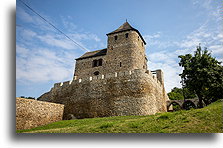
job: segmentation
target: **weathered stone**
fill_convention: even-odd
[[[28,99],[20,98],[16,98],[16,128],[17,130],[24,129],[28,129],[47,124],[61,120],[62,120],[63,115],[64,105],[40,101]]]

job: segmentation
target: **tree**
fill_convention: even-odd
[[[203,107],[203,101],[207,104],[208,104],[219,99],[223,98],[223,67],[219,61],[212,57],[210,51],[209,53],[206,47],[203,51],[200,46],[198,46],[196,52],[195,50],[194,56],[190,54],[182,55],[179,56],[180,60],[179,65],[183,67],[184,68],[182,74],[180,74],[181,78],[182,78],[182,82],[185,86],[184,87],[189,89],[191,91],[195,92],[199,100],[199,107]]]
[[[168,96],[170,100],[183,100],[184,98],[187,99],[192,99],[196,97],[196,95],[188,89],[186,88],[182,89],[182,88],[173,87],[175,88],[171,89],[171,92],[168,93]]]

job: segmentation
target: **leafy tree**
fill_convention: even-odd
[[[208,104],[219,99],[223,98],[223,67],[219,61],[212,57],[210,51],[209,53],[206,47],[203,51],[200,46],[198,46],[196,52],[195,50],[194,56],[190,54],[182,55],[179,56],[180,60],[179,65],[183,67],[184,69],[181,75],[183,86],[191,91],[195,92],[197,96],[199,99],[199,107],[203,107],[203,101],[207,104]]]
[[[187,99],[192,99],[196,97],[196,95],[188,89],[187,88],[183,88],[185,89],[175,87],[171,90],[172,91],[168,93],[168,96],[170,100],[183,100],[184,98]]]
[[[175,87],[171,90],[172,91],[167,94],[170,100],[183,100],[184,98],[182,89]]]

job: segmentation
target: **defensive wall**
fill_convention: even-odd
[[[40,101],[28,99],[20,98],[16,98],[16,128],[17,130],[34,128],[35,127],[48,124],[54,122],[61,120],[62,120],[63,115],[64,105]]]
[[[55,83],[53,88],[48,92],[39,97],[38,100],[47,101],[56,103],[60,103],[65,105],[64,112],[64,119],[69,119],[70,115],[74,116],[77,118],[89,118],[96,117],[113,116],[136,115],[150,115],[159,112],[167,111],[166,106],[166,101],[169,99],[165,92],[163,84],[163,79],[159,79],[148,70],[138,69],[134,69],[136,70],[129,71],[110,73],[109,74],[87,77],[79,79],[76,76],[72,81],[68,81],[60,83]],[[156,71],[159,72],[160,70]]]

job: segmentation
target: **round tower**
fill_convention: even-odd
[[[142,36],[138,30],[134,28],[126,21],[126,22],[113,32],[107,34],[108,37],[107,44],[106,67],[106,70],[108,73],[113,72],[124,71],[138,69],[147,69],[147,59],[145,53],[145,47],[146,43]]]

